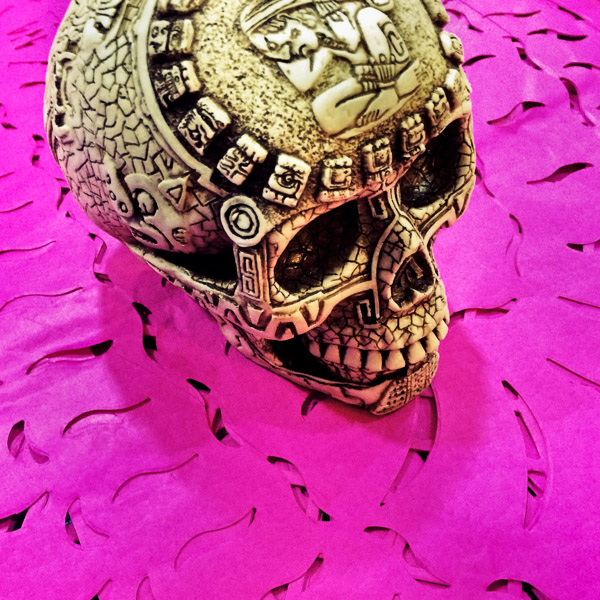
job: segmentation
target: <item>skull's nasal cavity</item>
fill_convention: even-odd
[[[289,292],[299,295],[310,293],[317,290],[330,288],[345,282],[360,274],[368,260],[366,244],[361,235],[361,228],[357,201],[351,201],[318,217],[306,225],[292,238],[279,258],[275,268],[275,281]]]
[[[393,299],[401,309],[410,307],[420,303],[430,297],[434,293],[435,273],[424,251],[420,250],[408,258],[404,265],[400,269],[393,283],[391,292]]]

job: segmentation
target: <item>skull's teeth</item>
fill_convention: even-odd
[[[367,351],[366,353],[367,355],[364,368],[368,371],[376,372],[382,370],[383,366],[382,353],[376,350],[372,351]]]
[[[404,356],[401,350],[393,350],[389,352],[389,353],[385,362],[386,369],[393,370],[398,370],[404,368],[406,365],[406,361]]]
[[[447,336],[448,332],[448,325],[443,321],[442,320],[435,330],[435,333],[439,339],[440,340],[442,340]]]
[[[444,337],[448,327],[443,323],[422,339],[404,348],[384,351],[360,349],[355,347],[347,347],[310,340],[307,347],[310,353],[320,359],[332,365],[342,365],[352,370],[372,373],[397,371],[409,365],[416,365],[425,360],[428,354],[437,352],[440,341],[437,330],[441,327]]]
[[[434,332],[430,332],[423,340],[424,347],[427,353],[429,353],[437,351],[439,347],[439,343],[440,343],[438,338]]]
[[[319,344],[318,343],[311,340],[309,343],[308,347],[308,351],[314,356],[321,357],[320,348]]]
[[[324,360],[329,361],[327,362],[337,363],[341,362],[340,357],[340,346],[333,344],[329,344],[326,349],[323,355]]]
[[[407,347],[407,359],[410,364],[416,364],[422,361],[426,358],[426,352],[421,343],[420,342],[416,342]]]
[[[348,347],[346,351],[344,358],[343,364],[351,368],[360,369],[362,364],[361,357],[361,351],[357,348]]]

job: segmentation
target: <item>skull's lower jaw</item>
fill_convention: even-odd
[[[241,343],[238,331],[236,347],[255,362],[284,377],[296,384],[322,393],[343,402],[365,408],[374,414],[383,415],[397,410],[423,391],[431,382],[436,372],[439,357],[437,349],[422,353],[417,361],[412,355],[413,363],[408,362],[401,368],[370,371],[365,368],[348,370],[341,365],[337,367],[319,359],[308,351],[304,335],[284,342],[246,339]],[[425,339],[418,342],[424,350],[426,343]],[[408,356],[410,347],[403,352]]]

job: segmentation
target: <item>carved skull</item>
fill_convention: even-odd
[[[64,19],[51,53],[46,100],[47,137],[73,192],[90,218],[192,297],[216,319],[229,342],[247,357],[297,383],[381,414],[399,408],[429,384],[437,367],[439,341],[445,337],[449,318],[444,290],[431,250],[439,228],[450,225],[463,213],[474,183],[474,156],[468,83],[461,68],[463,50],[457,37],[441,30],[448,17],[437,0],[75,0]]]

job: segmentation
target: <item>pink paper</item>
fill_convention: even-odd
[[[32,2],[0,8],[0,138],[4,151],[0,164],[0,597],[13,599],[152,600],[224,598],[277,600],[310,599],[597,599],[600,595],[600,482],[596,457],[600,451],[600,337],[598,188],[600,78],[599,7],[584,0],[508,2],[448,0],[449,28],[462,38],[466,51],[466,70],[472,84],[479,177],[470,208],[455,226],[441,233],[435,251],[451,302],[452,321],[433,386],[412,403],[385,419],[300,389],[229,350],[215,323],[189,299],[86,219],[70,193],[43,140],[42,103],[46,56],[67,1],[56,3]]]

